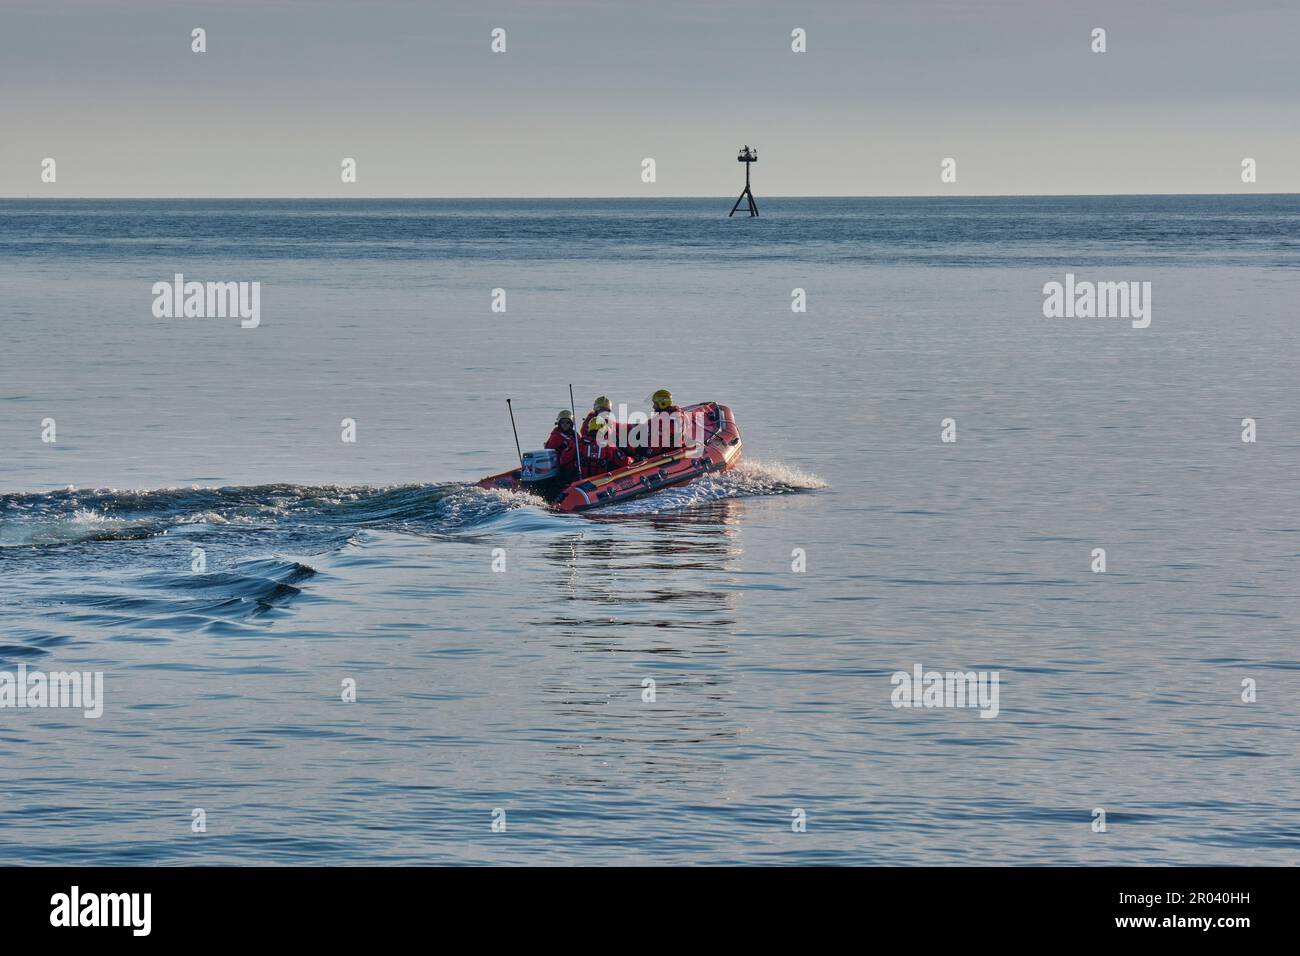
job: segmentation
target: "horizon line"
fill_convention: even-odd
[[[84,201],[88,200],[131,201],[183,200],[220,201],[280,200],[285,201],[372,201],[376,200],[397,201],[407,200],[430,201],[510,201],[679,200],[693,199],[731,201],[731,195],[614,196],[431,196],[409,195],[381,196],[202,196],[167,195],[149,196],[54,196],[12,195],[0,196],[0,201]],[[1144,192],[1122,193],[1040,193],[1020,194],[998,193],[954,194],[827,194],[793,195],[767,194],[767,200],[803,199],[992,199],[1193,197],[1300,196],[1300,192],[1258,192],[1245,190],[1236,192]]]

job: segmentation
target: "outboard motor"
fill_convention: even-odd
[[[557,452],[551,448],[523,453],[520,478],[528,490],[549,500],[555,498],[566,484],[559,466]]]
[[[551,448],[538,451],[531,451],[523,454],[521,479],[526,482],[532,482],[544,480],[558,476],[559,470],[557,452]]]

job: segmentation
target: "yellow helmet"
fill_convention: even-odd
[[[597,432],[608,426],[605,419],[599,416],[592,417],[587,426],[587,430],[590,432]]]
[[[660,389],[653,394],[652,398],[652,402],[656,410],[664,411],[673,405],[673,399],[671,393],[666,389]]]
[[[602,411],[611,411],[612,407],[609,399],[604,396],[600,396],[593,402],[593,411],[598,413]]]
[[[574,414],[568,409],[565,409],[558,412],[555,424],[559,425],[561,421],[565,420],[574,421]]]

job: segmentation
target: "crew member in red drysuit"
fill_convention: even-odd
[[[585,435],[593,418],[602,417],[610,427],[609,440],[613,441],[621,432],[619,425],[612,417],[612,409],[610,400],[604,396],[600,396],[594,401],[592,411],[586,415],[579,430],[579,435]]]
[[[574,415],[567,409],[559,412],[553,430],[547,440],[544,447],[556,451],[558,464],[562,474],[569,480],[574,480],[577,476],[576,454],[577,448],[577,436],[574,429]]]
[[[624,454],[612,441],[612,437],[607,433],[602,437],[601,432],[606,429],[606,422],[598,417],[593,417],[589,422],[586,430],[581,440],[580,461],[583,477],[589,477],[602,474],[633,464],[633,459]]]
[[[649,434],[650,446],[646,453],[646,457],[652,457],[676,451],[684,447],[684,417],[681,409],[674,404],[671,393],[666,389],[659,389],[652,397],[654,412],[650,419]]]

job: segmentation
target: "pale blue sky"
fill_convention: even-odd
[[[117,0],[0,0],[0,196],[722,196],[736,193],[744,175],[733,158],[741,142],[760,147],[754,190],[761,196],[1300,191],[1300,4],[1289,0],[1156,0],[1094,3],[1063,0],[918,0],[790,3],[659,0],[652,2],[353,2]],[[342,185],[338,165],[345,155],[359,160],[359,183]],[[1242,185],[1239,164],[1246,155],[1259,161],[1259,184]],[[939,162],[950,155],[959,161],[956,185],[939,182]],[[58,183],[40,183],[40,162],[49,155],[58,162]],[[208,53],[190,53],[190,29],[208,29]],[[508,53],[489,52],[490,30],[507,29]],[[1108,30],[1108,53],[1090,53],[1090,31]],[[808,53],[790,52],[790,30],[807,29]],[[657,159],[658,182],[640,182],[642,158]]]

